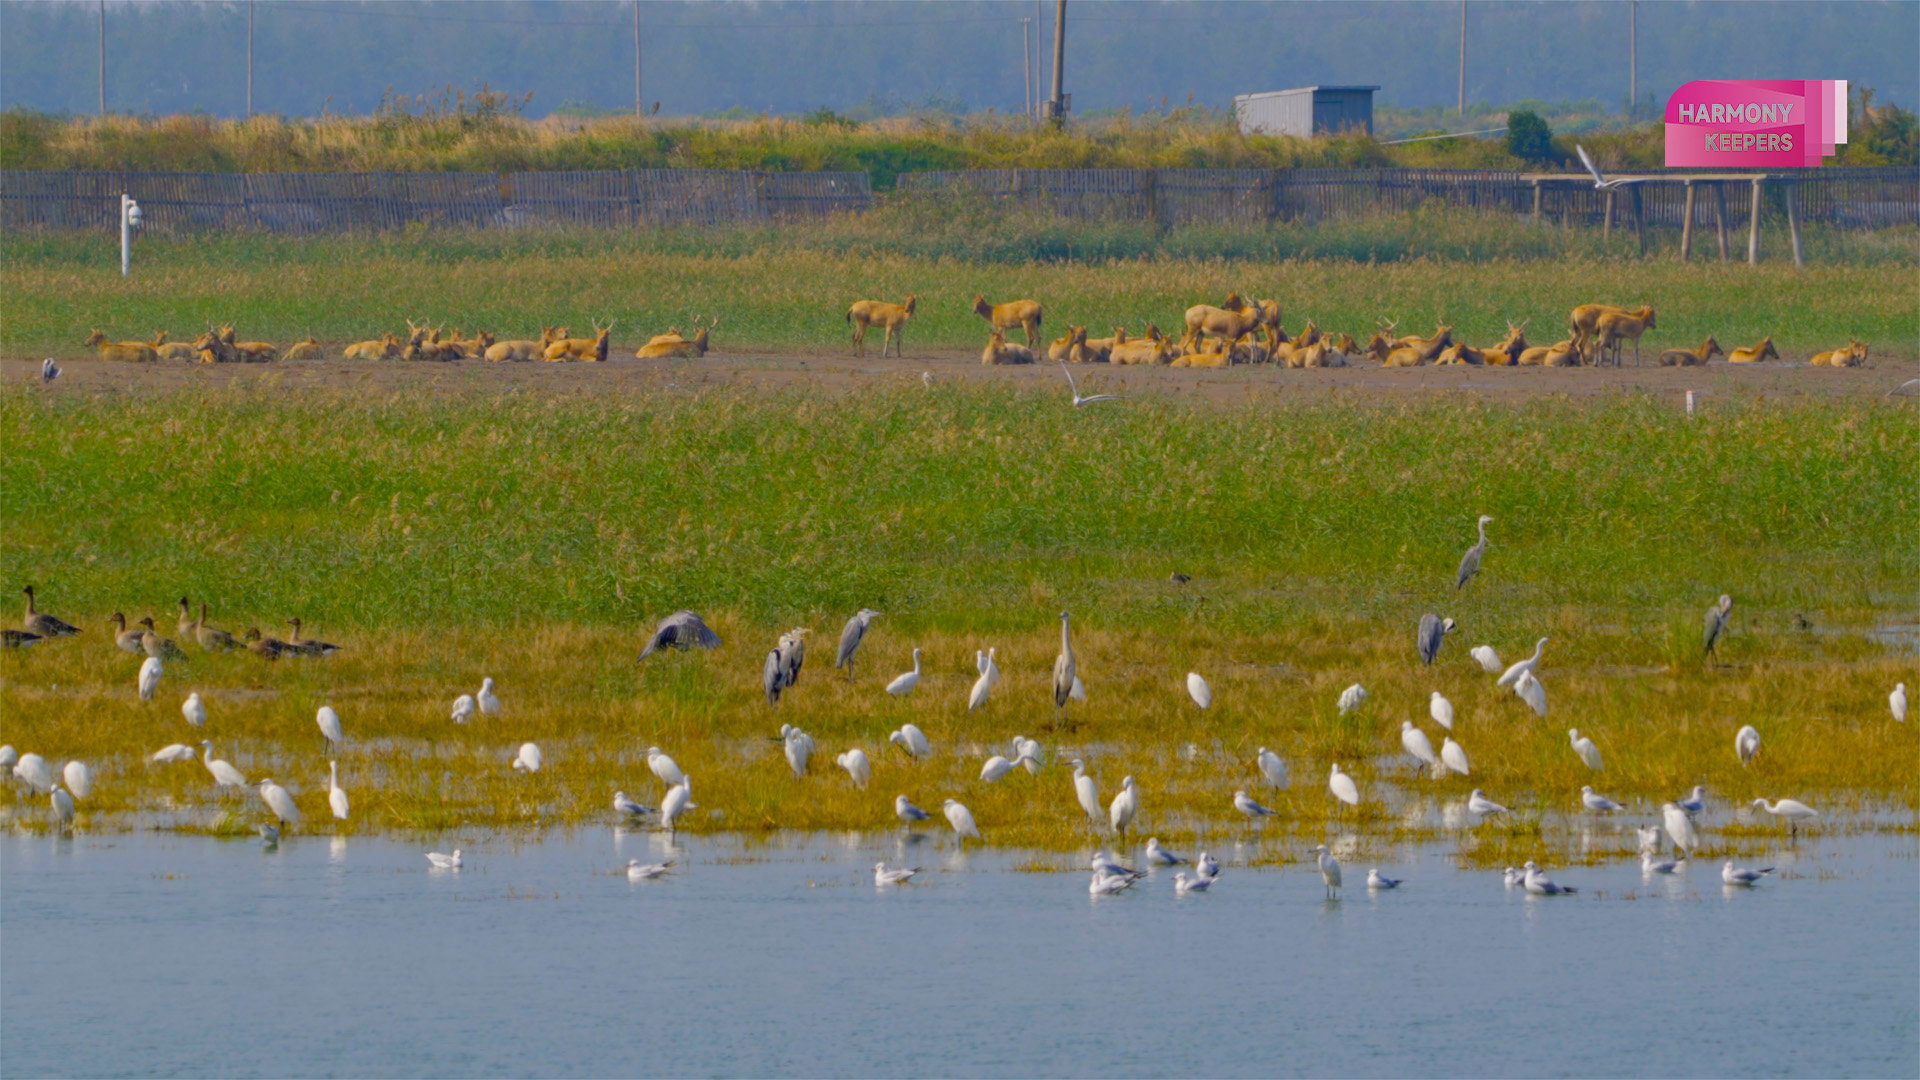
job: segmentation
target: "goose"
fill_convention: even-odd
[[[200,744],[202,748],[204,765],[212,776],[217,786],[224,787],[245,787],[248,783],[243,774],[230,763],[222,759],[213,759],[211,752],[212,742],[204,739]]]
[[[0,647],[9,648],[26,648],[45,639],[41,635],[26,631],[10,628],[0,629]]]
[[[80,633],[79,628],[67,623],[52,615],[38,612],[35,605],[34,586],[28,585],[21,590],[27,599],[26,610],[23,622],[23,629],[42,638],[73,636]]]
[[[302,620],[295,616],[287,621],[287,625],[292,626],[292,634],[288,644],[295,654],[307,656],[324,656],[340,651],[340,647],[334,644],[318,640],[301,640]]]
[[[149,658],[165,660],[186,660],[186,655],[173,640],[159,637],[156,632],[153,617],[147,616],[140,620],[139,624],[145,628],[141,635],[141,644],[143,650]]]
[[[894,696],[904,696],[914,690],[921,676],[921,648],[915,648],[912,653],[913,661],[913,669],[897,676],[885,688],[887,694]]]
[[[193,637],[198,623],[191,613],[189,600],[188,596],[182,596],[177,603],[180,610],[176,625],[177,631],[181,639],[188,639]]]
[[[1463,556],[1458,569],[1456,581],[1456,592],[1460,591],[1468,581],[1479,572],[1482,557],[1487,545],[1486,525],[1493,521],[1492,516],[1480,515],[1478,521],[1478,542],[1469,548]]]
[[[1535,671],[1542,655],[1544,647],[1550,639],[1543,636],[1536,644],[1536,650],[1532,657],[1515,663],[1506,669],[1495,685],[1502,688],[1511,686],[1518,682],[1522,675]]]
[[[845,625],[838,646],[835,665],[836,669],[845,667],[849,681],[853,681],[855,654],[863,640],[871,621],[883,613],[867,608],[861,608]]]
[[[243,643],[247,649],[263,659],[274,662],[282,655],[297,651],[291,645],[277,638],[264,637],[258,627],[251,627],[245,632]]]
[[[329,760],[330,773],[329,782],[329,805],[334,818],[341,821],[347,820],[349,816],[350,802],[347,792],[338,784],[337,771],[337,761]]]
[[[141,641],[142,631],[138,629],[129,629],[125,615],[121,612],[115,611],[109,620],[115,624],[115,644],[119,650],[132,654],[139,654],[143,652]]]
[[[705,649],[713,649],[720,646],[721,638],[693,611],[682,609],[662,619],[648,638],[638,660],[643,661],[659,649],[668,648],[685,651],[695,646]]]
[[[1061,625],[1061,650],[1056,659],[1052,673],[1052,690],[1057,712],[1056,717],[1058,723],[1064,720],[1064,708],[1072,693],[1077,675],[1077,660],[1072,647],[1070,635],[1070,612],[1062,611],[1060,615]]]

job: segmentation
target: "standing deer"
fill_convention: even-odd
[[[891,345],[896,356],[901,356],[904,333],[904,327],[914,314],[918,296],[909,293],[904,304],[894,304],[882,301],[866,300],[856,302],[847,310],[845,321],[853,327],[852,340],[857,355],[864,355],[864,341],[869,327],[879,326],[886,332],[883,341],[883,359]]]
[[[1027,349],[1033,349],[1039,342],[1039,331],[1043,317],[1043,307],[1036,301],[1025,299],[998,304],[989,304],[982,295],[976,295],[973,300],[972,312],[988,320],[991,330],[1009,330],[1017,326],[1024,329]]]

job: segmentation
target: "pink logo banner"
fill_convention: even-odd
[[[1695,80],[1680,87],[1669,99],[1665,113],[1665,164],[1669,167],[1819,167],[1847,137],[1847,82],[1843,80]]]

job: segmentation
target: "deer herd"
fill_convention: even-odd
[[[1090,338],[1086,325],[1068,325],[1066,334],[1048,343],[1042,334],[1043,306],[1029,298],[996,304],[974,295],[971,311],[989,323],[989,337],[980,357],[984,365],[1026,364],[1045,361],[1210,368],[1269,363],[1296,368],[1342,367],[1367,362],[1393,367],[1461,365],[1570,367],[1619,363],[1629,341],[1639,364],[1641,336],[1658,327],[1654,308],[1583,304],[1571,310],[1568,337],[1549,345],[1531,345],[1526,336],[1527,321],[1511,323],[1503,340],[1481,349],[1455,339],[1453,325],[1441,324],[1428,336],[1396,335],[1397,323],[1381,320],[1364,345],[1350,334],[1323,330],[1310,319],[1296,336],[1284,330],[1277,300],[1247,300],[1232,292],[1221,305],[1198,304],[1186,309],[1180,336],[1166,335],[1151,321],[1137,338],[1118,325],[1110,337]],[[405,337],[391,333],[345,346],[341,354],[348,360],[606,362],[609,358],[612,321],[603,327],[595,320],[592,337],[573,337],[568,326],[547,326],[537,339],[501,340],[482,330],[469,340],[460,332],[408,320]],[[212,364],[326,359],[328,352],[312,335],[281,350],[269,342],[237,340],[233,326],[207,330],[191,343],[169,342],[163,330],[151,341],[111,342],[97,329],[85,341],[102,359],[127,362],[190,361]],[[864,355],[868,330],[883,330],[882,355],[903,355],[905,329],[916,313],[917,295],[908,295],[903,303],[861,299],[844,314],[856,355]],[[1771,338],[1729,351],[1710,335],[1696,349],[1670,348],[1654,357],[1663,366],[1702,366],[1717,356],[1737,364],[1781,358]],[[675,327],[651,338],[633,354],[638,358],[699,359],[707,354],[717,317],[694,318],[691,338]],[[1814,354],[1811,366],[1864,367],[1869,346],[1855,339],[1846,346]],[[1007,337],[1017,329],[1025,340],[1017,344]]]

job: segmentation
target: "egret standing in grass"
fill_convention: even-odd
[[[1547,714],[1548,707],[1544,686],[1531,670],[1522,673],[1514,685],[1514,691],[1538,716],[1543,717]]]
[[[300,824],[302,819],[301,814],[289,792],[283,787],[275,783],[270,777],[259,782],[258,790],[262,799],[275,816],[279,825],[283,828]]]
[[[1404,750],[1426,768],[1431,768],[1438,764],[1439,760],[1427,735],[1416,727],[1411,720],[1403,721],[1401,732],[1401,740]]]
[[[1139,810],[1139,798],[1134,778],[1130,774],[1123,779],[1122,788],[1109,805],[1109,821],[1114,833],[1124,835]]]
[[[1894,719],[1898,722],[1905,722],[1908,711],[1908,699],[1907,690],[1904,683],[1898,683],[1889,696],[1889,704]]]
[[[335,710],[329,705],[323,705],[317,711],[316,722],[320,731],[328,742],[336,746],[344,741],[344,734],[341,721]]]
[[[886,686],[886,693],[895,696],[904,696],[914,690],[921,676],[921,649],[916,647],[912,652],[913,666],[911,671],[900,674]]]
[[[915,725],[909,723],[903,725],[889,735],[889,744],[900,746],[911,758],[919,759],[931,757],[930,741],[923,731]]]
[[[1480,515],[1478,521],[1478,541],[1465,552],[1459,566],[1456,579],[1456,592],[1460,591],[1468,581],[1479,572],[1481,561],[1487,545],[1486,525],[1495,520],[1488,515]]]
[[[1764,798],[1756,798],[1751,805],[1764,810],[1779,819],[1785,819],[1789,824],[1790,836],[1797,835],[1797,827],[1801,822],[1810,821],[1819,817],[1818,812],[1805,804],[1793,799],[1780,799],[1771,804]]]
[[[656,746],[650,746],[646,752],[647,763],[650,770],[657,778],[670,787],[682,783],[686,780],[686,775],[673,759],[664,753]]]
[[[1544,646],[1550,639],[1544,637],[1538,640],[1534,654],[1529,658],[1515,663],[1506,669],[1495,685],[1502,688],[1515,685],[1523,674],[1535,672],[1542,655]]]
[[[194,760],[198,756],[193,748],[184,744],[171,744],[149,756],[148,761],[155,763],[180,763]]]
[[[1761,738],[1757,729],[1750,725],[1743,725],[1736,734],[1735,747],[1736,753],[1744,769],[1757,754],[1761,745]]]
[[[50,793],[51,807],[61,829],[70,828],[74,820],[75,810],[74,800],[67,791],[56,785]]]
[[[1449,769],[1462,776],[1470,775],[1470,763],[1466,753],[1461,745],[1448,736],[1444,738],[1440,753],[1441,762]]]
[[[1070,762],[1073,769],[1073,783],[1077,800],[1095,827],[1104,819],[1104,811],[1099,799],[1097,784],[1094,778],[1085,774],[1085,766],[1081,760],[1075,759]]]
[[[1730,613],[1733,602],[1729,595],[1724,594],[1719,597],[1718,602],[1707,609],[1704,618],[1703,643],[1703,653],[1705,658],[1715,658],[1715,647],[1717,642],[1730,625]]]
[[[1686,811],[1674,803],[1669,802],[1662,805],[1662,820],[1664,828],[1676,850],[1688,854],[1694,852],[1698,844],[1698,836],[1693,819]]]
[[[85,800],[91,795],[92,777],[91,770],[83,761],[70,760],[63,766],[62,777],[68,791],[76,799]]]
[[[1072,646],[1070,634],[1070,612],[1062,611],[1060,615],[1061,625],[1061,649],[1056,658],[1052,673],[1052,688],[1056,709],[1056,724],[1064,724],[1064,708],[1071,695],[1077,673],[1077,661]]]
[[[511,763],[513,770],[518,772],[531,773],[539,771],[543,765],[543,756],[539,747],[530,741],[520,745],[515,757]]]
[[[43,757],[35,752],[22,755],[13,767],[13,774],[15,778],[26,784],[37,793],[50,793],[55,783],[53,773]]]
[[[493,677],[484,677],[481,686],[474,698],[480,714],[484,716],[499,716],[502,712],[502,703],[495,691],[495,683]]]
[[[788,730],[783,740],[783,752],[796,779],[804,779],[810,759],[815,747],[813,739],[796,726]]]
[[[1452,618],[1443,618],[1430,613],[1422,616],[1418,625],[1416,645],[1424,666],[1431,666],[1436,658],[1446,635],[1454,630],[1456,625]]]
[[[1257,769],[1272,787],[1285,790],[1289,785],[1289,776],[1285,765],[1281,758],[1264,746],[1259,748],[1256,758]]]
[[[660,820],[668,833],[670,841],[675,834],[677,820],[688,809],[697,808],[697,804],[691,803],[690,778],[683,778],[681,782],[670,789],[663,800],[660,810]]]
[[[871,621],[882,613],[868,608],[862,608],[846,623],[839,641],[835,664],[836,670],[844,666],[849,681],[853,681],[855,654],[863,640]]]
[[[895,815],[902,821],[910,826],[930,819],[930,814],[913,804],[903,793],[896,797],[894,805]]]
[[[1041,744],[1036,740],[1028,739],[1023,736],[1016,736],[1012,742],[1016,762],[1024,767],[1030,776],[1037,775],[1040,767],[1040,759],[1042,752]]]
[[[138,688],[139,700],[143,702],[151,702],[164,671],[163,665],[158,657],[148,657],[142,664],[138,674]]]
[[[1432,691],[1430,699],[1429,712],[1432,719],[1443,728],[1449,731],[1453,729],[1455,715],[1454,706],[1438,691]]]
[[[1357,709],[1364,703],[1368,696],[1367,692],[1360,684],[1355,683],[1343,690],[1337,702],[1340,715],[1345,715]]]
[[[967,838],[984,841],[968,808],[956,800],[949,798],[943,801],[943,812],[963,849]]]
[[[855,785],[862,790],[866,789],[871,774],[869,761],[863,750],[856,747],[836,756],[836,763],[847,772]]]
[[[206,723],[207,713],[198,691],[191,693],[183,703],[181,709],[183,717],[191,726],[200,727]]]
[[[1198,707],[1204,710],[1209,709],[1214,698],[1210,686],[1202,676],[1194,672],[1189,672],[1186,677],[1186,688],[1190,697]]]
[[[466,724],[477,714],[477,705],[472,695],[462,694],[456,698],[451,707],[450,716],[451,721],[456,724]]]
[[[1027,763],[1030,759],[1023,754],[1012,760],[996,754],[986,760],[980,773],[980,780],[989,783],[996,782],[1018,767]]]
[[[1317,855],[1316,862],[1326,888],[1326,899],[1337,899],[1337,890],[1341,887],[1342,879],[1341,865],[1324,844],[1318,844],[1308,853]]]
[[[1482,668],[1487,674],[1498,674],[1502,672],[1502,662],[1497,652],[1489,645],[1482,644],[1469,650],[1469,654]]]
[[[246,787],[248,782],[240,771],[227,761],[213,758],[211,752],[212,741],[208,740],[201,743],[204,764],[218,786]]]
[[[995,679],[994,670],[983,662],[978,677],[970,689],[967,708],[969,712],[984,706],[987,702]]]
[[[329,803],[333,816],[336,820],[345,821],[349,818],[350,802],[347,792],[338,784],[337,761],[329,760],[330,773],[329,780]]]
[[[1577,728],[1568,731],[1571,748],[1589,769],[1595,771],[1603,771],[1603,765],[1600,753],[1591,739],[1582,736]]]
[[[1338,763],[1332,765],[1328,783],[1329,790],[1336,799],[1350,806],[1357,806],[1361,799],[1355,782],[1349,775],[1342,772]]]

